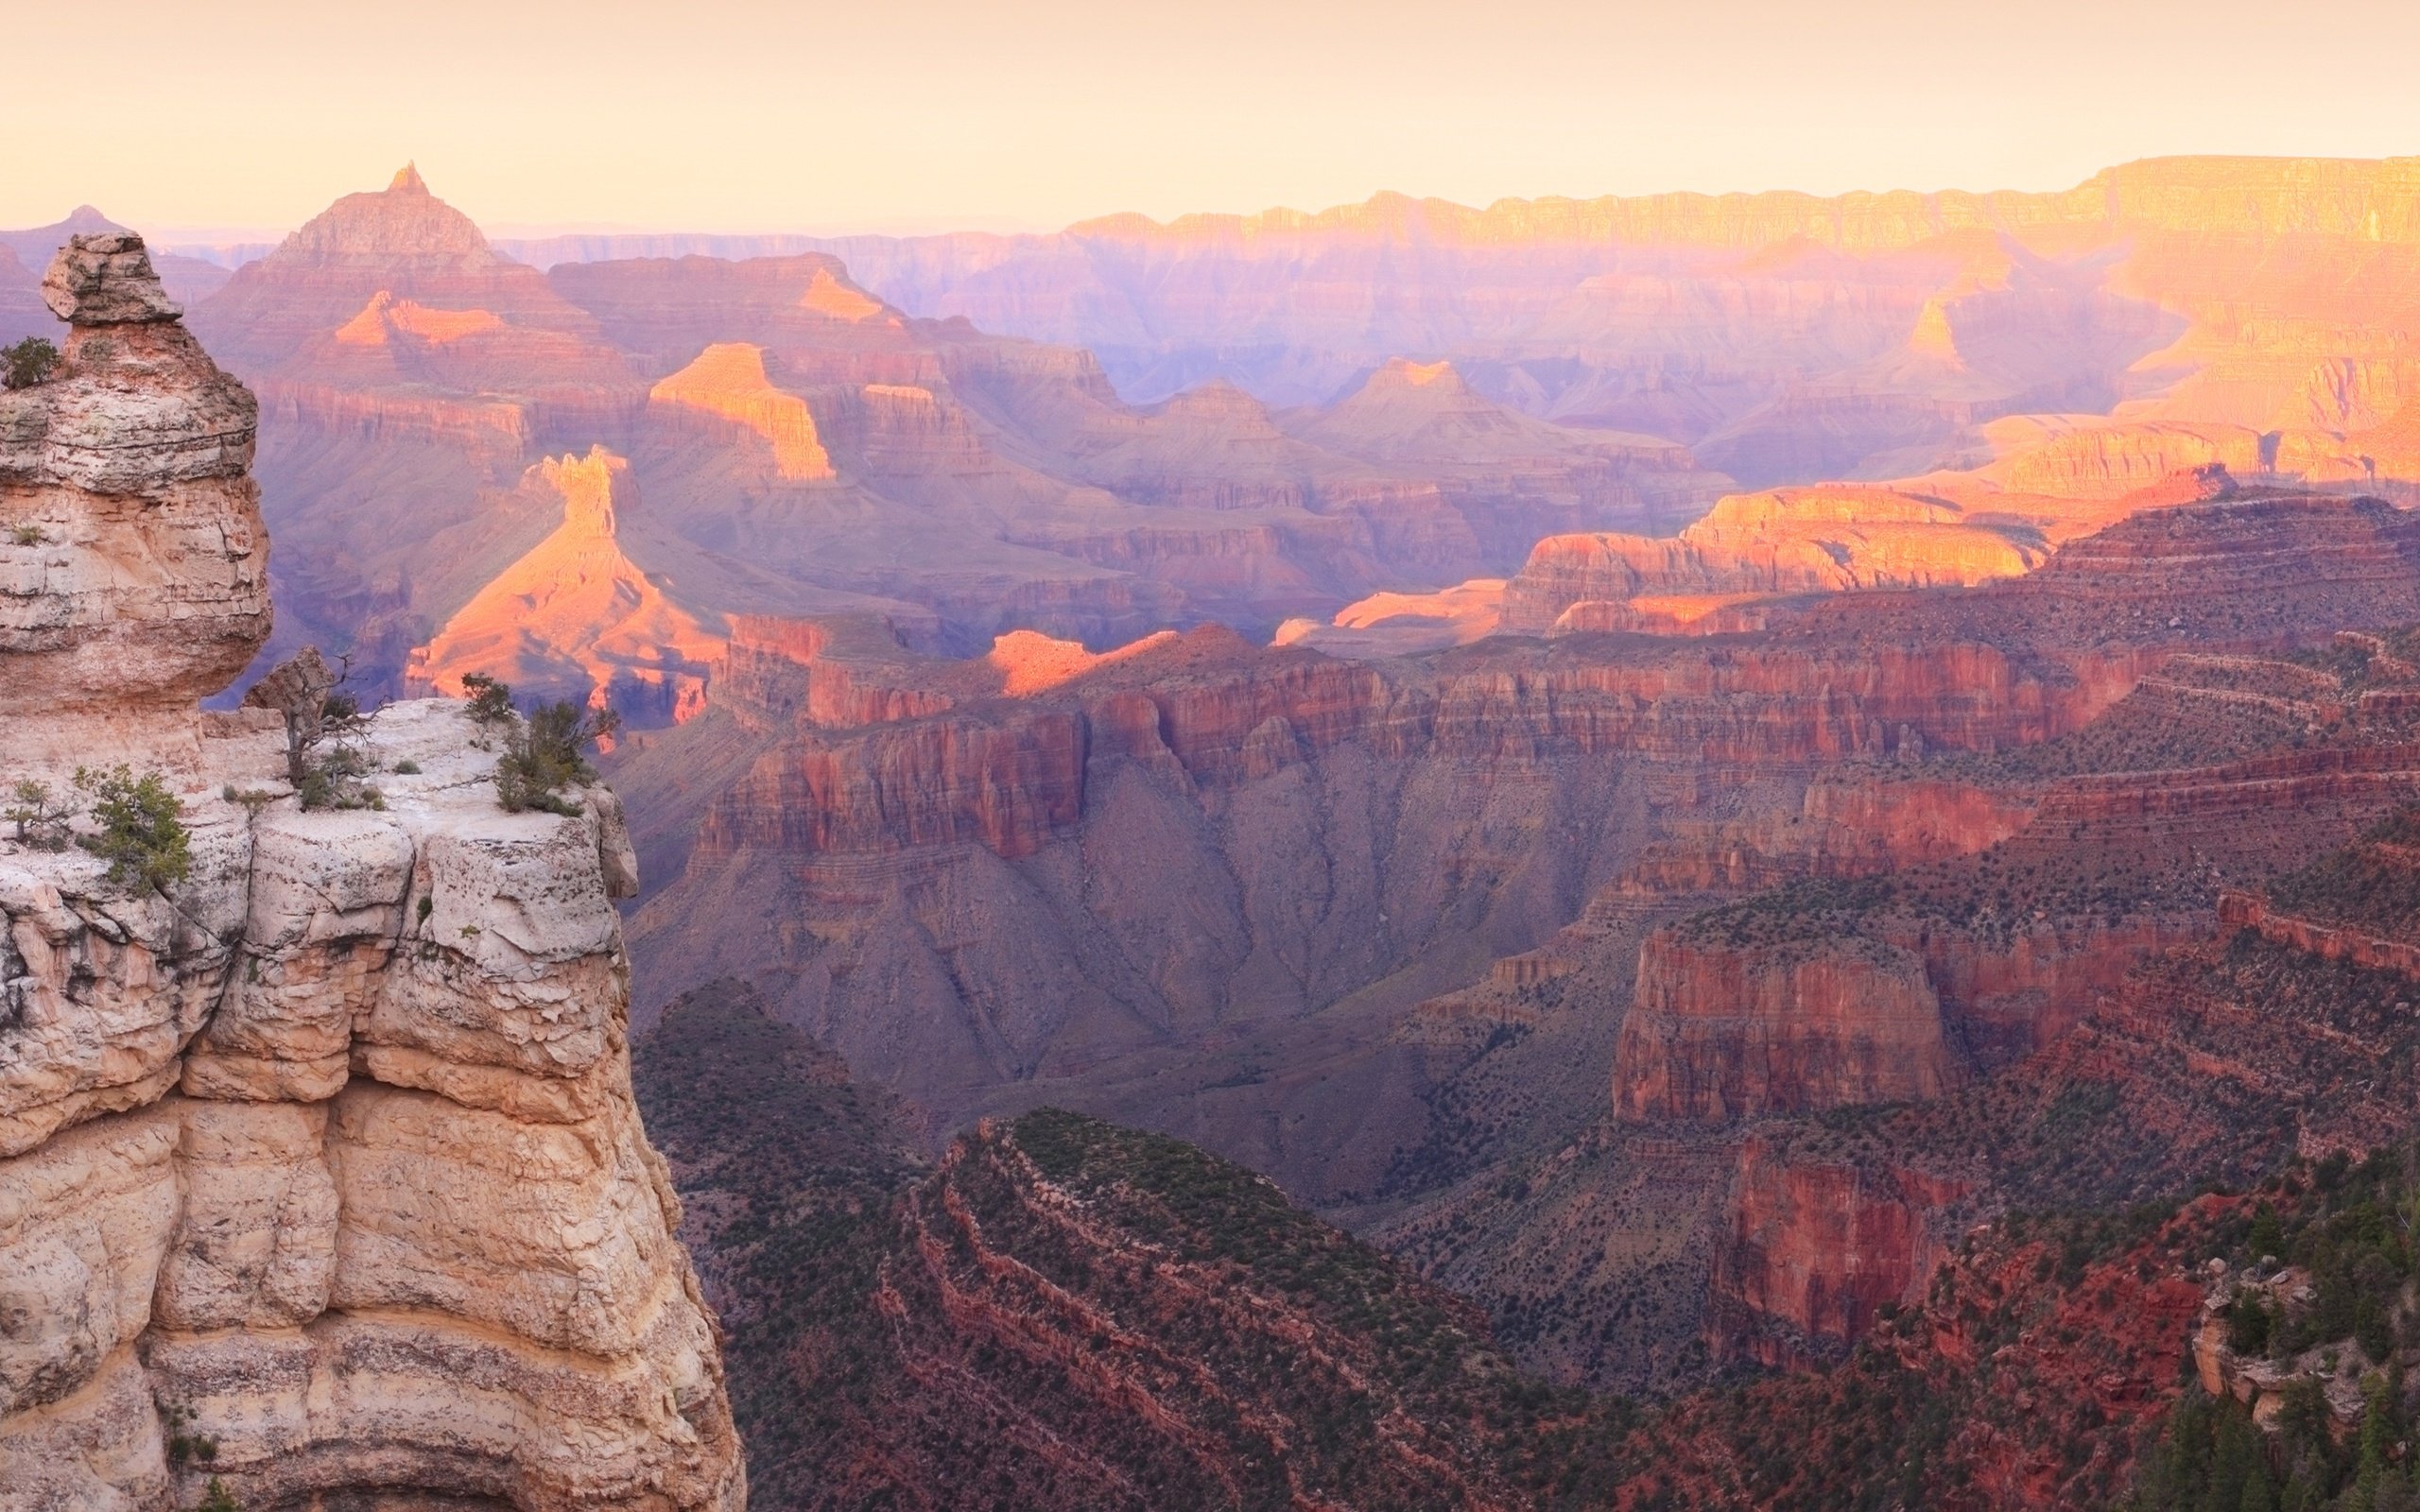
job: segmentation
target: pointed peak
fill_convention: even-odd
[[[417,171],[416,162],[408,162],[394,175],[389,186],[389,192],[403,192],[425,195],[429,193],[426,184]]]

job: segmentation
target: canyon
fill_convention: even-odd
[[[1434,587],[1515,563],[1539,534],[1573,528],[1652,527],[1690,518],[1726,484],[1674,443],[1537,421],[1477,397],[1448,369],[1380,370],[1358,401],[1315,416],[1282,416],[1235,388],[1215,387],[1146,407],[1119,399],[1090,354],[911,318],[863,291],[835,258],[812,253],[730,263],[697,256],[531,267],[504,256],[407,167],[383,191],[348,196],[195,304],[195,328],[262,397],[266,418],[260,465],[285,614],[271,658],[309,640],[345,650],[370,688],[430,687],[410,663],[437,640],[488,634],[502,575],[540,571],[523,559],[564,523],[564,507],[532,472],[604,452],[619,463],[616,547],[684,626],[739,613],[882,615],[932,647],[969,651],[1017,627],[1108,645],[1163,627],[1216,620],[1253,632],[1406,582]],[[588,667],[633,724],[677,718],[700,642],[669,626],[626,659],[652,664],[614,690],[612,668]],[[564,622],[573,640],[611,638],[605,625]]]
[[[352,806],[305,808],[290,783],[282,695],[209,714],[197,706],[239,675],[271,633],[267,537],[251,476],[257,404],[186,333],[138,237],[76,234],[49,266],[42,292],[67,330],[60,370],[0,398],[0,760],[21,810],[0,850],[0,1506],[28,1511],[188,1507],[212,1495],[257,1509],[343,1505],[737,1510],[747,1496],[714,1323],[674,1229],[681,1206],[639,1124],[628,1065],[626,957],[613,900],[635,887],[634,860],[612,793],[590,787],[557,812],[507,813],[497,803],[494,751],[451,700],[391,704],[367,724],[359,755],[378,786]],[[331,687],[315,656],[271,678],[316,707]],[[126,804],[164,811],[129,832]],[[91,813],[53,798],[94,791]]]
[[[1514,576],[1544,538],[1617,532],[1663,541],[1739,485],[1783,490],[1703,525],[1717,540],[1669,564],[1634,546],[1615,554],[1673,582],[1627,610],[1583,611],[1597,628],[1746,627],[1726,582],[1756,574],[1811,586],[1960,580],[2023,568],[2187,468],[2394,494],[2406,467],[2406,323],[2396,284],[2412,202],[2397,162],[2172,159],[2125,165],[2063,195],[1781,196],[1503,203],[1485,211],[1391,198],[1314,215],[1090,222],[1047,238],[640,238],[493,243],[406,167],[385,192],[349,196],[274,250],[194,249],[234,266],[190,278],[197,327],[269,405],[262,462],[286,619],[272,656],[317,639],[400,692],[411,655],[562,521],[523,475],[600,445],[631,465],[621,548],[688,616],[878,614],[929,648],[966,654],[1019,627],[1106,647],[1162,627],[1222,622],[1256,640],[1297,619],[1323,626],[1366,598]],[[1813,503],[1788,490],[1847,477],[1893,486]],[[628,716],[660,723],[677,698],[632,683]],[[1539,605],[1518,600],[1499,625],[1530,629]]]
[[[170,773],[196,824],[196,902],[112,898],[89,855],[0,841],[27,1067],[7,1118],[42,1286],[81,1288],[77,1338],[27,1342],[0,1442],[81,1445],[70,1505],[188,1499],[214,1474],[253,1507],[445,1475],[491,1505],[763,1506],[1415,1503],[1458,1505],[2057,1505],[2115,1496],[2179,1402],[2182,1340],[2213,1306],[2204,1259],[2241,1265],[2246,1202],[2324,1211],[2311,1167],[2408,1142],[2409,817],[2420,791],[2420,414],[2405,354],[2420,187],[2406,163],[2189,159],[2124,165],[2063,195],[1772,196],[1452,205],[1388,198],[1317,215],[1088,222],[1049,237],[493,240],[407,168],[233,268],[161,264],[96,214],[0,240],[0,334],[53,332],[21,246],[76,232],[52,304],[74,315],[63,374],[0,397],[9,760],[60,787],[98,750]],[[378,712],[363,739],[383,808],[305,812],[276,779],[275,720],[238,691],[314,644]],[[481,679],[621,722],[569,815],[497,811],[493,742],[460,711]],[[433,1360],[479,1376],[476,1433],[438,1410]],[[2004,1375],[2083,1409],[2013,1424],[1990,1383]],[[107,1179],[93,1234],[53,1232],[57,1194]],[[1823,1427],[1792,1468],[1754,1412]],[[96,992],[106,1033],[43,1039]]]
[[[762,1491],[785,1506],[838,1506],[876,1495],[976,1505],[1148,1506],[1165,1486],[1209,1502],[1272,1496],[1462,1506],[2053,1508],[2167,1496],[2207,1452],[2206,1414],[2239,1413],[2241,1444],[2222,1476],[2342,1488],[2358,1476],[2350,1441],[2408,1410],[2379,1381],[2411,1357],[2410,1280],[2355,1235],[2411,1195],[2411,977],[2319,950],[2265,920],[2146,959],[2059,1046],[1930,1102],[1869,1108],[1860,1118],[1772,1131],[1746,1150],[1745,1211],[1796,1214],[1801,1240],[1887,1260],[1939,1214],[1956,1218],[1918,1272],[1889,1277],[1878,1305],[1835,1274],[1781,1267],[1740,1300],[1866,1312],[1856,1353],[1642,1406],[1529,1382],[1504,1369],[1467,1306],[1284,1203],[1268,1182],[1181,1144],[1052,1110],[978,1125],[935,1162],[918,1155],[902,1104],[860,1085],[740,982],[713,983],[676,1001],[643,1054],[640,1092],[696,1205],[684,1228],[735,1332],[735,1400],[774,1448]],[[2395,918],[2360,920],[2369,950],[2409,944],[2413,816],[2407,805],[2347,847],[2276,880],[2274,898],[2332,920],[2361,900],[2392,900]],[[2265,1351],[2239,1321],[2257,1305],[2288,1343]],[[2394,1309],[2393,1329],[2360,1324],[2359,1288]],[[2385,865],[2403,891],[2345,885]],[[2080,1211],[2043,1198],[2082,1192],[2100,1199]],[[2286,1450],[2279,1469],[2256,1450],[2263,1435]]]
[[[642,996],[668,996],[730,974],[943,1128],[1050,1103],[1176,1134],[1253,1167],[1486,1304],[1517,1359],[1564,1378],[1634,1388],[1685,1381],[1725,1358],[1828,1361],[1925,1280],[1979,1181],[1965,1169],[1801,1170],[1781,1155],[1789,1129],[1858,1107],[1950,1098],[2060,1044],[2139,961],[2209,936],[2220,900],[2342,839],[2420,785],[2404,696],[2307,665],[2362,640],[2340,628],[2420,619],[2420,529],[2384,503],[2249,491],[2145,510],[2059,549],[2035,572],[1978,586],[1802,596],[1760,631],[1681,638],[1576,632],[1373,661],[1250,644],[1215,629],[1166,635],[1105,655],[1023,636],[966,662],[917,654],[879,626],[738,624],[706,716],[642,738],[617,769],[654,879],[631,924]]]

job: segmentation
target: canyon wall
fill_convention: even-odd
[[[504,813],[495,800],[493,749],[451,701],[385,709],[361,738],[376,802],[305,812],[286,782],[285,724],[273,708],[199,713],[268,634],[249,397],[184,333],[134,237],[76,239],[54,265],[45,292],[69,327],[60,374],[1,399],[0,665],[10,707],[0,733],[0,771],[67,795],[78,767],[120,762],[157,778],[184,825],[186,863],[145,876],[87,849],[98,819],[37,820],[0,841],[0,1505],[18,1512],[189,1507],[214,1479],[253,1510],[345,1505],[736,1512],[746,1496],[713,1323],[674,1230],[680,1207],[632,1105],[624,1022],[629,988],[614,898],[635,890],[634,863],[613,794],[582,788],[570,814]]]

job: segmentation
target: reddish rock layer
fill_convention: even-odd
[[[1965,1079],[1964,1059],[1947,1043],[1941,1002],[1928,981],[1920,956],[1866,939],[1762,953],[1708,949],[1659,933],[1640,954],[1636,1001],[1624,1023],[1615,1085],[1616,1110],[1625,1117],[1723,1121],[1858,1104],[1935,1097]]]
[[[1918,1296],[1950,1252],[1931,1223],[1934,1215],[1968,1194],[1970,1184],[1912,1170],[1793,1160],[1753,1137],[1742,1143],[1730,1200],[1730,1229],[1710,1280],[1709,1339],[1720,1357],[1800,1368],[1836,1356],[1841,1341],[1863,1338],[1880,1318]]]

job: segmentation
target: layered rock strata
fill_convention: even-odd
[[[612,794],[580,790],[576,814],[506,814],[495,803],[491,755],[455,703],[419,702],[382,711],[362,741],[378,804],[305,813],[284,782],[284,730],[274,711],[198,715],[268,634],[250,464],[252,405],[181,330],[134,237],[78,237],[51,271],[52,306],[72,322],[64,374],[7,400],[11,452],[0,499],[56,541],[0,535],[11,616],[0,628],[0,769],[63,791],[72,765],[123,761],[158,774],[182,808],[190,870],[156,889],[112,879],[100,857],[35,831],[0,843],[0,1508],[125,1512],[195,1505],[214,1478],[252,1512],[327,1506],[735,1511],[746,1498],[713,1325],[674,1230],[680,1208],[632,1106],[624,1026],[628,985],[614,899],[635,890],[635,868]]]

